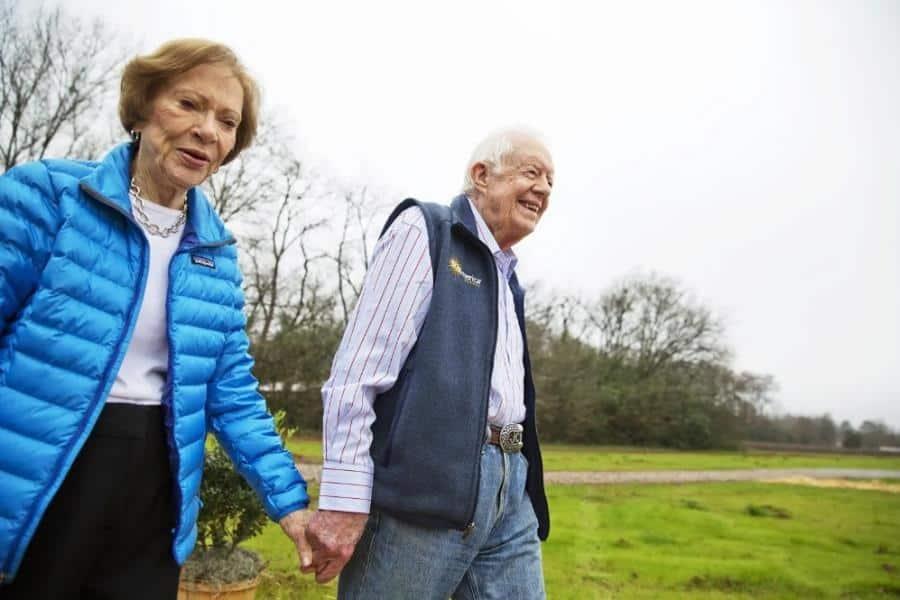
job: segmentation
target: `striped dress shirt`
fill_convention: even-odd
[[[323,388],[323,443],[324,457],[319,500],[320,509],[369,513],[374,468],[369,451],[372,439],[371,426],[375,418],[373,404],[375,397],[393,386],[418,336],[429,308],[433,287],[433,278],[426,225],[421,208],[412,207],[402,212],[376,244],[361,293],[333,362],[330,376]],[[525,418],[523,344],[509,285],[501,285],[498,294],[498,328],[489,398],[488,423],[498,425],[523,422]],[[501,282],[508,282],[518,260],[513,252],[501,250],[474,204],[469,200],[480,239],[494,255]]]

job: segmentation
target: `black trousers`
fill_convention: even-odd
[[[172,555],[173,530],[175,522],[173,486],[161,408],[116,404],[105,406],[96,425],[44,515],[27,549],[17,575],[9,586],[0,586],[0,600],[40,600],[73,599],[90,600],[144,599],[163,600],[176,598],[180,569]]]

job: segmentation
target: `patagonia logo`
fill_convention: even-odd
[[[194,264],[213,269],[215,269],[215,262],[212,258],[195,254],[191,254],[191,262]]]
[[[458,259],[454,258],[450,258],[448,265],[449,269],[453,275],[459,277],[467,284],[473,287],[480,287],[481,283],[481,279],[475,277],[464,272]]]

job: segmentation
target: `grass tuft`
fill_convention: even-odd
[[[649,545],[672,545],[677,543],[677,541],[670,537],[652,533],[642,535],[641,541]]]
[[[696,500],[690,499],[682,499],[681,504],[686,508],[692,510],[706,511],[709,509],[704,505]]]
[[[748,591],[747,586],[744,582],[738,581],[727,576],[716,576],[704,575],[702,576],[695,576],[690,579],[685,587],[689,590],[707,590],[730,591]]]
[[[754,517],[766,517],[784,519],[791,519],[791,514],[788,510],[768,504],[758,505],[750,504],[745,507],[746,513]]]

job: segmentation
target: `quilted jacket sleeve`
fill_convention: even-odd
[[[227,335],[226,344],[208,391],[207,410],[209,425],[239,471],[257,492],[270,518],[277,521],[294,510],[306,508],[308,501],[305,482],[294,464],[292,456],[285,450],[263,398],[258,391],[258,383],[251,371],[253,361],[248,352],[249,341],[244,329],[245,319],[239,306],[235,316],[236,326]]]
[[[9,325],[38,284],[43,268],[47,261],[60,223],[59,211],[55,192],[47,169],[42,163],[36,162],[19,166],[0,176],[0,317],[3,331]]]

